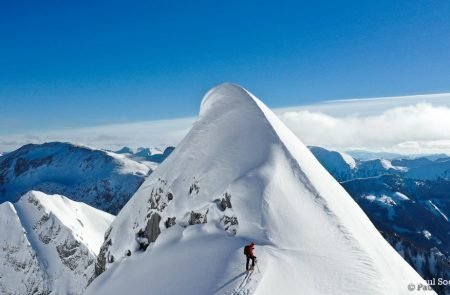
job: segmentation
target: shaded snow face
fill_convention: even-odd
[[[113,216],[90,207],[82,203],[75,202],[58,195],[47,195],[40,192],[32,191],[23,196],[17,203],[6,202],[0,205],[0,224],[3,229],[0,233],[0,244],[2,250],[0,256],[0,287],[1,294],[81,294],[85,288],[94,271],[94,264],[106,229],[113,220]]]
[[[424,281],[384,240],[362,211],[337,182],[330,176],[309,151],[277,117],[260,101],[245,90],[235,85],[225,84],[210,90],[202,101],[199,119],[189,133],[167,160],[149,177],[118,215],[107,234],[96,264],[96,275],[101,275],[88,287],[87,294],[108,294],[117,290],[132,290],[137,294],[147,294],[151,284],[153,293],[164,294],[169,290],[185,294],[238,294],[242,292],[250,294],[273,294],[277,292],[288,294],[302,290],[308,294],[407,294],[407,283]],[[238,263],[243,259],[242,246],[251,240],[256,243],[256,254],[261,262],[261,273],[254,275],[252,282],[240,291],[238,279],[243,270]],[[187,288],[186,281],[197,282]]]
[[[92,206],[114,214],[118,212],[142,183],[146,175],[150,172],[148,167],[129,159],[125,156],[81,146],[56,142],[39,145],[27,145],[0,158],[0,202],[9,201],[14,202],[22,195],[30,190],[37,190],[52,194],[61,194],[78,201],[82,201]]]

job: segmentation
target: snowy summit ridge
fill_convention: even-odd
[[[7,202],[0,204],[0,224],[2,228],[0,234],[0,293],[5,295],[14,294],[82,294],[94,271],[94,262],[102,244],[102,236],[113,220],[113,216],[80,202],[76,202],[59,195],[49,195],[36,191],[30,191],[24,195],[15,203]]]
[[[300,292],[307,294],[411,294],[407,287],[409,283],[426,284],[423,280],[386,242],[356,203],[319,163],[304,144],[258,99],[246,90],[234,84],[222,84],[209,91],[203,99],[198,120],[188,134],[170,156],[147,179],[118,215],[107,233],[96,264],[96,278],[87,290],[85,294],[121,294],[131,290],[136,294],[296,294]],[[243,245],[254,240],[260,270],[247,277],[244,272]]]

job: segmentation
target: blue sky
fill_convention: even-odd
[[[89,1],[0,1],[0,136],[45,130],[71,128],[195,116],[202,96],[211,87],[227,80],[243,85],[271,107],[282,107],[309,104],[332,99],[450,92],[450,1],[444,1],[241,1],[146,1],[140,2]]]

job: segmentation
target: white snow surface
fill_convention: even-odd
[[[2,228],[0,232],[0,246],[2,250],[0,257],[0,294],[81,294],[84,290],[94,271],[94,263],[103,240],[104,233],[113,220],[114,216],[91,207],[83,203],[72,201],[60,195],[49,195],[36,191],[31,191],[23,196],[15,203],[6,202],[0,205],[0,220]]]
[[[343,160],[348,164],[351,169],[355,169],[356,167],[356,163],[355,159],[348,154],[343,152],[339,152],[340,156],[341,155]]]
[[[448,222],[449,220],[447,216],[440,210],[438,206],[437,206],[430,200],[428,200],[428,204],[430,209],[432,209],[432,212],[436,215],[443,218]]]
[[[390,169],[399,170],[405,172],[409,170],[406,167],[394,166],[390,160],[386,159],[381,159],[381,165],[382,165],[384,169],[388,170]]]
[[[410,198],[404,194],[400,192],[395,192],[394,195],[398,200],[403,201],[410,201]]]
[[[37,191],[30,191],[21,198],[14,206],[20,211],[24,213],[24,217],[30,218],[37,213],[39,218],[43,214],[50,214],[60,222],[65,227],[70,230],[75,239],[87,246],[91,252],[97,255],[104,240],[104,234],[106,230],[111,224],[114,219],[113,215],[94,208],[82,202],[76,202],[60,195],[50,195]],[[36,212],[36,206],[31,206],[32,201],[37,203],[44,210],[41,212]]]
[[[243,88],[232,84],[222,84],[208,92],[202,101],[199,119],[177,148],[144,183],[115,219],[109,236],[112,243],[108,248],[108,255],[114,256],[114,263],[107,264],[107,270],[88,287],[86,294],[336,294],[411,294],[407,287],[410,282],[426,284],[423,280],[383,238],[356,203],[320,164],[300,140],[259,100]],[[139,230],[145,228],[149,213],[156,210],[161,216],[160,228],[161,233],[145,252],[140,251],[136,236]],[[246,278],[244,271],[243,245],[250,241],[255,241],[259,268]],[[206,223],[191,225],[188,221],[192,211],[206,215]],[[151,209],[151,196],[157,191],[167,206]],[[225,194],[229,194],[232,207],[222,211],[215,200],[224,198]],[[227,229],[224,219],[236,217],[239,224]],[[168,217],[176,217],[176,225],[167,228],[164,224]],[[169,193],[174,197],[170,202],[166,197]],[[129,258],[125,253],[129,250],[133,253]]]

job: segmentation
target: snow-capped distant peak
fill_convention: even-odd
[[[36,190],[51,194],[60,194],[75,200],[83,202],[111,213],[117,213],[120,209],[143,182],[145,177],[149,174],[150,170],[147,166],[131,159],[124,155],[74,144],[57,142],[27,145],[0,158],[0,202],[7,201],[16,202],[20,196],[31,190]]]
[[[134,150],[132,148],[128,147],[124,147],[116,151],[114,151],[114,153],[119,154],[134,154]]]
[[[381,163],[384,169],[385,168],[386,170],[390,169],[394,169],[393,168],[391,161],[386,159],[381,159]]]
[[[408,168],[399,166],[393,166],[391,160],[383,159],[381,159],[380,162],[384,169],[388,170],[392,169],[404,172],[408,171]]]
[[[241,87],[231,84],[224,84],[210,90],[202,101],[198,121],[172,154],[148,178],[115,219],[102,247],[96,266],[97,274],[106,272],[94,280],[85,294],[125,293],[132,289],[134,294],[148,294],[149,288],[156,294],[296,294],[300,291],[307,294],[408,294],[407,285],[412,282],[426,283],[388,244],[358,206],[345,191],[319,163],[307,148],[261,101]],[[240,283],[243,270],[242,247],[250,241],[255,241],[261,273],[254,272],[250,282]]]

